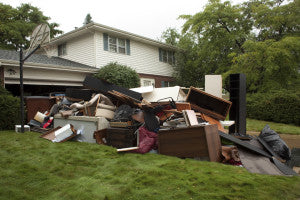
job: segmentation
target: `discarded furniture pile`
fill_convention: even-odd
[[[297,175],[287,164],[291,156],[290,151],[284,141],[278,142],[280,138],[267,127],[258,138],[245,135],[227,134],[223,126],[234,124],[225,120],[233,103],[223,99],[207,93],[193,87],[190,88],[187,94],[183,93],[179,87],[163,88],[170,92],[147,91],[143,94],[135,91],[126,89],[92,77],[88,75],[82,84],[88,89],[67,89],[65,96],[58,96],[49,98],[52,105],[46,114],[44,110],[39,110],[29,121],[30,129],[42,133],[40,137],[55,142],[64,142],[69,140],[93,143],[115,147],[118,152],[145,153],[150,152],[182,158],[191,158],[199,160],[218,162],[245,167],[249,172],[283,175]],[[267,136],[271,131],[274,136]],[[277,141],[275,145],[273,139]]]

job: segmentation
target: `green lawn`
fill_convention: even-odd
[[[287,124],[271,122],[266,121],[258,120],[247,118],[246,124],[247,128],[246,126],[247,131],[255,131],[260,132],[264,127],[267,123],[270,127],[270,128],[280,134],[287,134],[300,135],[300,126],[298,126]]]
[[[154,154],[147,154],[143,155],[128,153],[119,154],[111,147],[92,144],[75,142],[55,143],[39,138],[39,133],[27,132],[23,134],[10,131],[0,131],[0,199],[82,199],[173,199],[282,199],[295,199],[300,198],[300,177],[288,177],[253,174],[249,173],[243,168],[225,165],[217,163],[196,161],[191,159],[182,159]]]

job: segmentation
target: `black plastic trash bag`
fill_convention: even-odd
[[[270,125],[266,125],[261,132],[259,136],[261,138],[268,144],[277,155],[286,160],[290,160],[291,154],[291,152],[289,148],[285,142],[281,139],[278,133],[277,133],[268,126]]]
[[[132,119],[131,116],[133,113],[134,111],[135,110],[128,105],[124,104],[120,106],[116,109],[113,120],[111,121],[120,122],[126,122],[131,120]]]

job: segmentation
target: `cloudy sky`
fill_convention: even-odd
[[[10,5],[16,7],[23,3],[29,3],[34,6],[40,8],[44,15],[51,17],[50,22],[55,22],[59,24],[59,29],[63,30],[65,33],[83,25],[84,20],[87,14],[90,13],[94,22],[109,26],[153,39],[158,39],[165,30],[170,27],[180,29],[184,22],[183,20],[177,20],[178,16],[184,14],[188,14],[192,15],[202,10],[209,0],[105,0],[86,0],[82,1],[60,0],[0,0],[1,3]],[[239,2],[235,0],[231,2]]]

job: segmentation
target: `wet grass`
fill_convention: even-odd
[[[270,127],[272,129],[278,133],[281,134],[285,134],[300,135],[300,126],[295,126],[295,125],[279,123],[271,122],[266,121],[258,120],[247,118],[246,124],[247,128],[246,126],[247,131],[252,131],[261,132],[265,125],[268,124]]]
[[[217,163],[196,161],[191,159],[182,159],[154,154],[143,155],[128,153],[119,154],[111,147],[92,144],[75,142],[55,143],[39,138],[39,133],[27,132],[23,134],[10,131],[0,131],[0,199],[109,199],[295,199],[300,198],[300,177],[273,176],[248,173],[244,168],[229,166]]]

